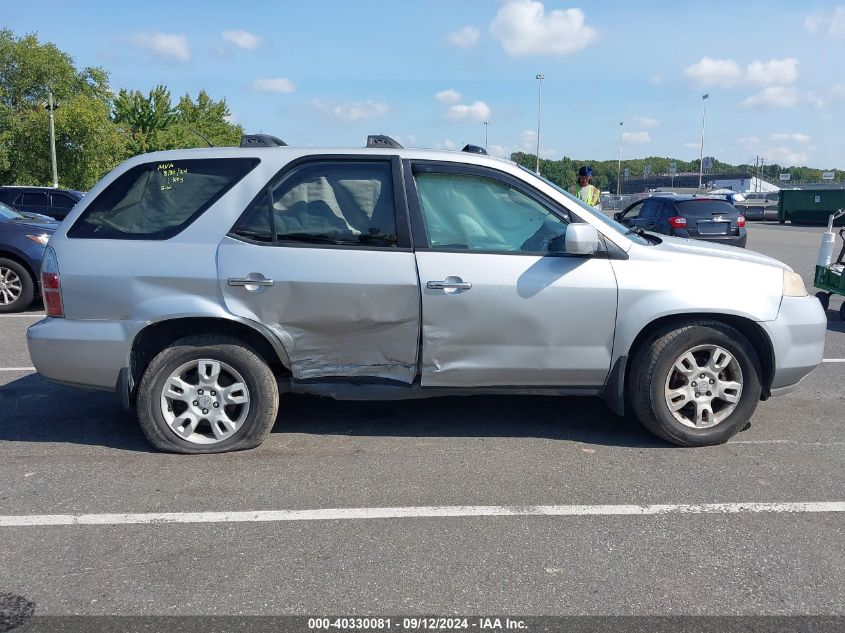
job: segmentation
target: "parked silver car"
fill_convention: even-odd
[[[316,394],[342,399],[398,399],[459,394],[525,394],[600,395],[618,415],[630,407],[648,429],[676,445],[697,446],[725,442],[746,425],[760,399],[792,390],[821,361],[827,320],[817,299],[808,296],[800,277],[776,260],[746,250],[633,231],[590,209],[562,189],[513,163],[476,153],[403,149],[389,139],[374,139],[365,150],[263,147],[273,141],[250,136],[241,147],[161,152],[135,157],[111,172],[78,204],[51,239],[41,274],[49,316],[28,329],[30,355],[40,375],[57,382],[117,391],[127,407],[134,407],[146,436],[158,449],[186,453],[218,452],[256,447],[276,421],[280,390]]]

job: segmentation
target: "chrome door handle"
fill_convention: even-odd
[[[261,278],[251,278],[248,277],[244,278],[228,278],[228,285],[237,287],[252,286],[273,286],[275,282],[271,279]]]
[[[425,284],[427,288],[436,290],[441,289],[445,289],[468,290],[472,288],[472,283],[470,282],[442,280],[444,281],[429,281]]]

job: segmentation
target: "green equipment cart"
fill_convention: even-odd
[[[825,310],[829,308],[830,297],[834,294],[845,295],[845,264],[843,260],[845,256],[845,229],[839,229],[839,237],[844,242],[834,263],[830,262],[835,242],[835,238],[833,234],[833,226],[836,221],[845,218],[845,210],[841,209],[829,215],[827,231],[823,234],[822,244],[820,248],[819,257],[815,268],[814,287],[820,290],[816,295]],[[845,321],[845,301],[839,311],[841,320]]]

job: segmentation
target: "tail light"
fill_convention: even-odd
[[[678,216],[672,217],[668,220],[671,227],[677,229],[681,229],[686,228],[687,224],[686,218]]]
[[[59,271],[57,259],[55,252],[52,248],[47,247],[42,261],[41,276],[42,292],[47,314],[50,317],[63,317],[63,309]]]
[[[736,224],[737,222],[737,227],[742,228],[746,226],[746,219],[744,215],[740,215],[737,217]]]

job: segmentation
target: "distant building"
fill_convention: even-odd
[[[699,181],[699,172],[678,174],[673,177],[667,174],[663,175],[651,175],[646,178],[624,180],[621,184],[621,193],[626,194],[642,193],[656,189],[675,188],[693,188],[697,189]],[[751,175],[747,173],[729,173],[727,174],[704,174],[702,178],[702,186],[709,188],[732,188],[718,183],[727,182],[746,183],[750,186],[752,179]],[[748,191],[747,186],[743,188],[733,188],[737,191]]]

